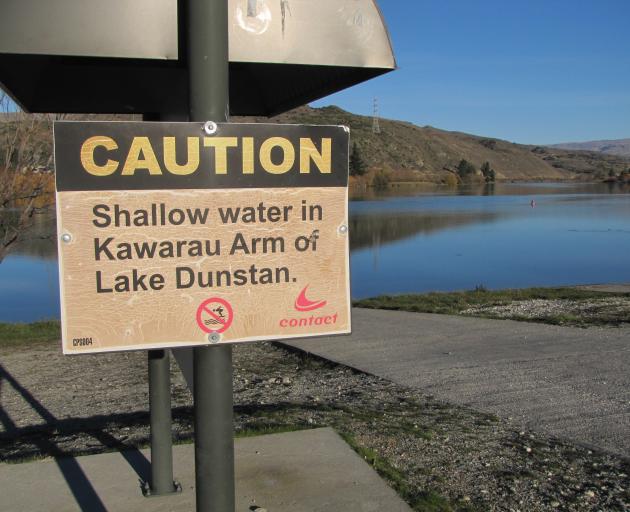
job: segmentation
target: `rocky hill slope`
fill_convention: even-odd
[[[592,141],[573,143],[563,143],[550,146],[550,147],[555,148],[571,150],[578,150],[598,152],[630,158],[630,138],[625,139]]]
[[[342,124],[350,127],[352,141],[357,143],[360,152],[369,167],[382,168],[386,170],[401,171],[413,181],[422,180],[437,182],[444,181],[446,176],[455,172],[457,164],[463,159],[470,161],[478,168],[487,160],[497,173],[497,178],[503,180],[594,180],[606,178],[611,170],[618,174],[630,167],[630,159],[591,151],[578,151],[538,146],[521,145],[497,139],[441,130],[429,126],[421,127],[408,122],[380,119],[381,134],[373,134],[371,117],[352,114],[334,106],[315,108],[305,106],[270,119],[256,118],[236,118],[232,120],[287,123],[316,124]]]
[[[371,117],[352,114],[334,106],[315,108],[304,106],[272,118],[233,117],[232,122],[257,122],[346,125],[351,128],[351,136],[368,168],[388,171],[396,181],[412,181],[445,182],[455,174],[457,165],[463,158],[473,163],[478,169],[486,161],[490,163],[499,180],[601,180],[609,176],[612,170],[617,175],[630,168],[630,158],[594,151],[582,151],[561,149],[553,147],[531,146],[508,142],[503,140],[441,130],[429,126],[421,127],[408,122],[380,119],[381,134],[373,134]],[[51,168],[51,119],[39,116],[34,121],[35,127],[21,150],[31,153],[31,158],[26,159],[32,168],[41,167]],[[6,131],[13,120],[11,115],[0,119],[0,157],[4,154],[3,142]],[[71,116],[72,119],[130,119],[139,120],[138,116],[119,116]]]

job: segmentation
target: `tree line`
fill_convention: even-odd
[[[16,243],[24,238],[28,230],[33,224],[35,215],[45,212],[53,204],[54,184],[52,174],[39,172],[42,163],[50,166],[51,162],[40,162],[46,153],[51,161],[50,148],[43,152],[38,135],[44,122],[47,130],[51,132],[53,116],[41,116],[29,115],[18,110],[8,96],[0,90],[0,264]]]
[[[462,159],[457,166],[457,173],[462,180],[477,175],[477,169],[475,165],[465,159]],[[496,181],[496,171],[493,169],[488,161],[487,161],[482,164],[480,170],[482,175],[486,183],[491,183]]]

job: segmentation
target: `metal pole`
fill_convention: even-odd
[[[232,348],[229,344],[221,346],[194,348],[195,435],[196,507],[197,512],[235,512],[234,464],[232,374]]]
[[[151,454],[151,472],[150,479],[144,490],[145,496],[157,496],[181,491],[181,487],[173,478],[172,435],[172,427],[170,377],[170,367],[168,350],[149,350],[148,354],[149,376],[150,430]]]
[[[143,494],[148,497],[170,494],[176,492],[181,492],[181,485],[173,479],[172,432],[172,423],[169,352],[164,350],[148,350],[148,359],[149,400],[150,422],[151,472],[149,479],[143,486]],[[143,121],[161,121],[159,114],[143,114]]]
[[[194,348],[195,451],[196,493],[196,511],[201,512],[235,512],[233,419],[232,360],[232,349],[229,344]],[[228,117],[228,0],[188,0],[187,35],[189,82],[189,108],[191,121],[205,121],[226,122]]]
[[[189,104],[190,121],[204,121],[227,122],[229,113],[228,64],[228,0],[188,0],[188,34]]]

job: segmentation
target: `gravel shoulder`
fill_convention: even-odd
[[[500,305],[484,305],[468,308],[458,313],[467,316],[477,316],[489,318],[506,319],[552,323],[563,325],[596,325],[613,327],[626,325],[630,325],[630,297],[611,297],[598,299],[574,300],[570,301],[564,300],[535,299],[516,301]],[[619,320],[625,318],[625,322]]]
[[[621,327],[630,325],[630,285],[616,284],[567,287],[490,290],[480,287],[474,290],[454,292],[436,292],[417,294],[385,295],[356,301],[353,305],[364,308],[470,316],[498,319],[507,319],[566,326],[587,327]]]
[[[418,511],[531,511],[564,510],[570,511],[625,510],[630,509],[630,462],[622,457],[559,440],[534,431],[516,429],[509,421],[437,400],[411,388],[273,344],[259,343],[234,347],[235,428],[238,436],[331,425]],[[146,378],[146,352],[62,357],[57,344],[41,343],[3,348],[0,364],[0,462],[13,463],[34,457],[87,454],[144,445],[148,442],[148,390]],[[184,443],[192,439],[192,398],[177,367],[172,365],[172,396],[175,439]]]

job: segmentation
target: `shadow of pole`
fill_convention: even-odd
[[[53,457],[67,484],[81,510],[93,512],[106,512],[107,510],[76,458],[70,456],[47,439],[35,438],[34,442],[40,451]],[[50,426],[54,426],[59,420],[48,410],[0,364],[0,392],[4,381],[8,382],[42,418]],[[150,473],[150,463],[138,449],[129,449],[119,451],[138,475],[140,480],[140,486],[147,480]],[[108,432],[98,431],[92,434],[105,445],[120,448],[123,444]],[[20,431],[16,425],[0,404],[0,421],[8,433]]]
[[[102,430],[98,430],[90,432],[97,440],[107,447],[117,449],[125,459],[129,465],[136,473],[139,479],[139,486],[141,490],[145,484],[149,482],[151,471],[151,464],[141,451],[137,448],[128,446],[124,444],[118,439],[109,433]]]
[[[0,373],[0,422],[3,426],[5,430],[8,434],[13,434],[18,432],[15,425],[12,421],[10,417],[7,413],[2,406],[2,401],[1,403],[3,381],[2,377],[2,373]],[[2,368],[0,365],[0,369]]]

